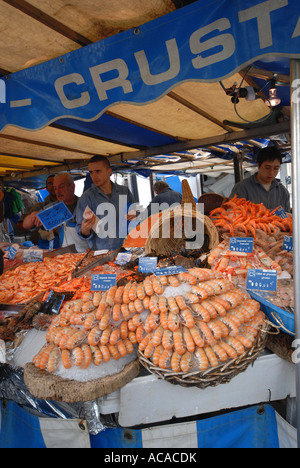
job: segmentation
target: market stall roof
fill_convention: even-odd
[[[224,161],[225,169],[232,166],[229,155],[246,148],[246,152],[251,153],[262,144],[259,138],[275,135],[285,136],[277,139],[284,149],[289,149],[289,76],[289,59],[282,58],[253,61],[243,56],[237,64],[223,59],[225,66],[220,75],[204,76],[200,65],[189,74],[185,74],[184,51],[180,46],[181,34],[186,33],[185,43],[195,48],[194,57],[201,52],[199,31],[209,38],[204,44],[217,51],[212,57],[230,50],[232,42],[228,34],[219,35],[220,42],[210,38],[213,31],[230,31],[234,18],[230,11],[226,19],[228,0],[216,2],[164,0],[83,0],[58,0],[51,2],[44,0],[1,0],[0,5],[0,88],[0,175],[5,183],[32,178],[63,170],[86,168],[88,159],[95,154],[107,155],[115,167],[127,169],[146,168],[158,170],[166,164],[180,163],[180,170],[206,170],[208,162],[203,160],[201,150],[206,149],[216,164]],[[99,86],[120,79],[124,66],[133,67],[132,59],[133,51],[144,77],[143,89],[138,90],[136,72],[134,81],[130,82],[126,74],[118,85],[123,94],[123,100],[117,95],[98,110],[95,97],[99,100]],[[263,88],[259,95],[263,98],[250,101],[241,98],[235,105],[225,91],[235,84]],[[283,113],[280,118],[267,107],[269,80],[275,73],[280,84],[278,91],[282,95]],[[251,26],[257,32],[257,22],[242,20],[241,12],[255,2],[237,2],[233,10],[240,17],[239,26]],[[65,101],[65,112],[51,113],[56,106],[49,92],[56,77],[56,91]],[[203,9],[203,16],[195,19],[198,29],[192,25],[190,31],[185,32],[184,19],[190,24],[195,12]],[[76,101],[81,109],[89,107],[81,105],[80,99],[95,106],[89,114],[76,114]],[[279,16],[274,19],[275,7],[269,11],[271,20],[281,21],[281,11],[275,12]],[[115,92],[112,85],[105,88],[102,104],[107,94]],[[152,57],[149,46],[162,57],[162,63],[157,63],[158,56]],[[30,100],[26,94],[31,87],[36,93]],[[130,101],[130,86],[138,95]],[[147,53],[153,60],[147,71]],[[147,87],[147,99],[138,98]],[[214,10],[216,16],[207,17],[206,12]],[[103,80],[98,67],[104,65]],[[116,51],[122,50],[121,58],[117,58]],[[13,112],[18,112],[18,121],[14,119]],[[33,127],[30,122],[31,117],[36,120]],[[210,24],[214,24],[215,28],[205,29]],[[112,60],[107,61],[107,50]],[[111,75],[117,69],[119,76]],[[145,86],[147,76],[150,82]]]

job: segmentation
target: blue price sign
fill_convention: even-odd
[[[288,216],[285,211],[282,207],[280,207],[273,213],[276,215],[283,219],[289,218],[288,217]]]
[[[156,269],[154,272],[156,276],[162,276],[175,275],[183,272],[187,272],[188,271],[181,266],[172,266],[170,267],[162,268],[160,269]]]
[[[293,237],[287,236],[285,236],[283,242],[282,250],[291,251],[293,251]]]
[[[73,218],[72,214],[67,207],[64,202],[60,202],[38,213],[37,216],[41,222],[44,228],[48,231],[54,229],[59,226]]]
[[[275,270],[248,269],[247,274],[247,286],[246,286],[248,290],[277,291],[277,271]]]
[[[157,267],[157,257],[142,257],[140,258],[139,259],[139,264],[138,271],[142,273],[153,273],[154,271]]]
[[[230,250],[234,252],[238,252],[253,253],[254,238],[242,238],[234,237],[230,239]]]
[[[91,287],[91,291],[106,291],[116,284],[116,274],[94,274],[93,276],[92,274]]]

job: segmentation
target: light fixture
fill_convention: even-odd
[[[225,89],[225,91],[228,96],[232,96],[232,100],[231,98],[232,103],[236,104],[239,102],[239,98],[244,98],[248,101],[252,101],[256,99],[257,98],[256,93],[259,90],[250,86],[244,87],[238,87],[236,82],[234,85],[230,88]]]
[[[269,81],[270,85],[269,92],[269,98],[270,99],[266,100],[266,104],[270,107],[274,107],[279,105],[281,102],[281,100],[277,95],[276,78],[274,77]]]

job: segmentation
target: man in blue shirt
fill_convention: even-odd
[[[97,250],[114,250],[121,247],[127,235],[127,215],[129,207],[134,201],[131,193],[127,187],[112,182],[110,179],[112,172],[108,159],[103,156],[97,155],[92,157],[88,164],[88,168],[93,184],[81,197],[78,202],[76,211],[77,229],[79,237],[88,241],[90,248]]]

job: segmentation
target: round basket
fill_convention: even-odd
[[[247,369],[249,365],[253,363],[264,349],[268,338],[268,331],[271,323],[266,320],[256,339],[252,348],[247,349],[244,353],[234,360],[229,360],[223,364],[217,367],[208,369],[206,371],[202,372],[195,370],[188,373],[176,373],[169,369],[162,369],[154,365],[150,360],[146,359],[141,351],[138,351],[138,356],[141,364],[151,373],[155,375],[159,378],[167,381],[172,384],[179,385],[186,387],[197,387],[201,389],[204,389],[208,387],[214,387],[220,384],[228,383],[236,376]]]
[[[203,203],[204,205],[204,214],[208,216],[212,210],[213,210],[220,207],[224,201],[224,197],[216,193],[208,193],[201,195],[198,200],[198,203]]]
[[[209,238],[209,250],[214,249],[219,243],[219,237],[218,232],[214,224],[209,217],[202,214],[197,208],[196,202],[193,196],[189,185],[187,181],[183,179],[182,184],[182,191],[183,193],[181,206],[163,211],[160,217],[151,229],[145,246],[145,250],[147,254],[153,253],[157,255],[163,255],[170,256],[174,251],[178,252],[185,248],[198,249],[203,246],[205,233]],[[198,240],[197,234],[203,232],[203,239],[200,235]],[[186,235],[190,229],[191,236]]]

